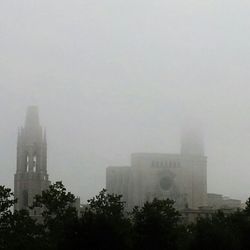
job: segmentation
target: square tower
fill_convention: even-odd
[[[35,106],[30,106],[27,110],[25,124],[18,132],[17,145],[17,160],[16,173],[14,179],[14,194],[17,201],[14,208],[15,210],[28,209],[33,203],[34,196],[42,193],[42,191],[48,188],[50,184],[48,177],[47,170],[47,148],[46,133],[40,125],[38,108]],[[35,213],[40,211],[34,211]]]

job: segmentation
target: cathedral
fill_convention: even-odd
[[[33,200],[34,196],[41,193],[41,192],[49,187],[50,183],[47,172],[47,149],[46,134],[45,130],[41,126],[39,120],[39,114],[37,106],[30,106],[27,110],[25,123],[23,128],[22,126],[18,131],[17,146],[17,159],[16,172],[14,178],[14,194],[16,199],[17,197],[17,202],[15,206],[15,210],[28,209],[33,204]],[[35,215],[40,213],[39,209],[35,209],[31,212]]]
[[[147,201],[151,201],[155,198],[162,199],[168,198],[174,200],[177,209],[196,209],[207,206],[207,159],[204,153],[202,137],[197,131],[187,131],[183,134],[180,154],[150,153],[136,153],[131,155],[131,166],[115,167],[108,167],[106,171],[106,188],[109,193],[121,194],[125,203],[127,210],[131,210],[135,206],[141,206]]]

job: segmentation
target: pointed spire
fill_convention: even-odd
[[[44,128],[44,138],[43,139],[44,143],[48,144],[47,143],[47,135],[46,128]]]
[[[17,142],[17,146],[20,145],[21,141],[21,137],[20,139],[21,135],[20,129],[18,126],[18,131]]]
[[[36,106],[29,106],[27,110],[25,124],[25,128],[38,128],[40,126],[39,119],[39,114],[38,107]]]

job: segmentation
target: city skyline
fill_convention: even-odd
[[[178,152],[180,148],[181,129],[190,115],[203,124],[205,138],[205,151],[208,158],[208,191],[238,198],[244,201],[249,197],[250,161],[249,155],[250,115],[249,85],[250,75],[249,67],[250,63],[249,26],[249,1],[211,1],[203,2],[190,0],[166,1],[132,1],[110,0],[101,2],[96,0],[88,1],[45,0],[36,2],[14,0],[1,2],[0,7],[0,113],[2,117],[0,125],[0,183],[13,188],[13,176],[16,164],[15,160],[17,129],[23,122],[26,107],[34,104],[40,107],[41,120],[47,128],[49,146],[48,151],[48,160],[51,181],[62,180],[69,189],[84,201],[96,194],[105,186],[105,168],[110,165],[130,165],[130,154],[134,152]]]
[[[180,148],[181,155],[187,153],[192,155],[192,154],[196,155],[198,152],[198,155],[204,155],[204,139],[201,131],[201,127],[197,125],[192,127],[190,121],[189,124],[184,128],[181,136],[182,142]],[[38,128],[43,129],[40,127],[39,116],[39,107],[33,105],[28,107],[26,113],[25,124],[24,128],[20,127],[18,128],[17,151],[17,166],[17,174],[21,166],[19,161],[18,163],[20,147],[21,139],[24,135],[24,130],[26,135],[30,134],[32,140],[38,140],[34,138],[41,136],[39,134],[35,135],[34,131],[40,130]],[[165,151],[165,154],[157,152],[149,152],[145,154],[148,155],[152,154],[159,155],[168,155]],[[44,140],[47,142],[46,134],[46,129],[45,129],[41,138],[44,136]],[[173,156],[177,156],[177,154],[172,154]],[[31,203],[32,197],[29,198]],[[135,155],[131,152],[131,156]],[[25,150],[26,145],[23,145]],[[33,150],[30,152],[33,154]],[[47,158],[46,160],[46,166],[47,164]],[[20,197],[19,200],[23,200]],[[32,168],[30,171],[33,172]],[[207,183],[207,176],[206,178],[205,177]],[[53,181],[58,181],[57,179]],[[105,182],[105,187],[107,184]],[[30,188],[32,189],[32,185]],[[29,145],[26,146],[30,147]],[[36,151],[38,150],[33,149]],[[207,173],[207,166],[206,171]],[[47,143],[46,144],[47,149]],[[47,151],[46,154],[47,156]],[[206,189],[207,191],[207,186]],[[87,195],[89,194],[84,194]]]

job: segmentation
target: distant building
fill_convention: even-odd
[[[47,149],[46,134],[40,125],[39,119],[38,108],[34,106],[30,106],[27,111],[26,117],[25,126],[18,130],[17,149],[17,160],[16,173],[14,179],[14,194],[17,199],[17,203],[15,206],[15,210],[28,209],[33,203],[33,199],[35,195],[40,194],[44,190],[48,188],[50,184],[49,178],[47,172]],[[39,209],[35,209],[33,212],[35,215],[40,213]]]
[[[205,207],[201,207],[197,209],[190,209],[188,208],[180,210],[182,222],[186,223],[184,224],[196,223],[198,219],[203,218],[211,218],[213,215],[219,211],[223,212],[225,215],[229,215],[237,211],[242,209],[242,205],[240,200],[234,199],[227,197],[222,196],[224,195],[212,193],[208,193],[207,196],[207,206]]]
[[[130,198],[131,192],[131,184],[132,186],[131,179],[131,167],[125,166],[122,167],[111,167],[107,168],[106,177],[106,183],[107,183],[106,187],[109,193],[111,193],[122,194],[122,198],[126,203],[126,207]]]
[[[240,208],[242,207],[241,200],[233,199],[232,199],[228,197],[224,197],[224,196],[220,194],[209,193],[208,192],[207,197],[208,206],[214,209],[235,209]]]
[[[189,208],[196,209],[207,205],[207,159],[204,155],[203,143],[201,137],[197,136],[193,133],[187,134],[182,138],[182,147],[181,154],[138,153],[132,154],[131,161],[131,167],[108,167],[106,171],[106,187],[109,193],[121,194],[126,202],[127,209],[129,210],[136,206],[141,206],[147,201],[151,201],[155,198],[163,199],[168,198],[173,199],[177,208],[180,209]]]
[[[203,207],[196,209],[186,209],[180,210],[181,217],[181,221],[186,224],[196,223],[198,219],[205,218],[212,218],[212,216],[220,211],[224,213],[222,214],[229,215],[235,212],[236,210],[237,209],[230,208],[226,208],[218,210],[219,209],[214,209],[208,206],[207,207]]]

